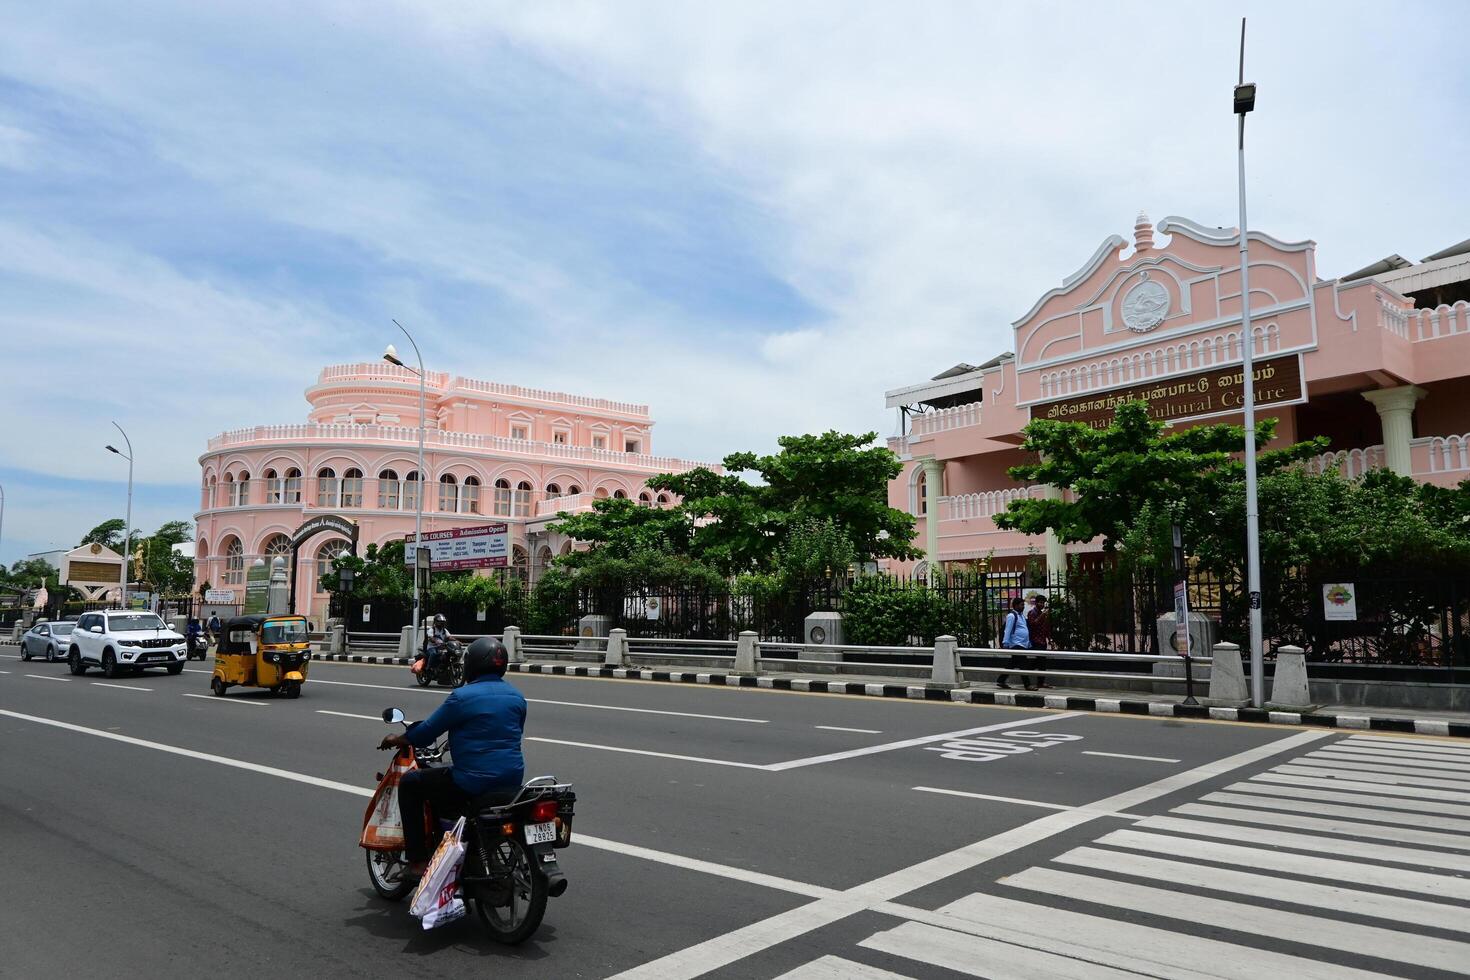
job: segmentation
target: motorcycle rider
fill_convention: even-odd
[[[200,660],[204,658],[203,650],[207,648],[207,641],[203,638],[204,628],[196,617],[190,617],[186,629],[187,648],[188,652],[187,656],[192,660],[198,652]]]
[[[440,657],[452,638],[448,630],[446,617],[442,613],[435,615],[431,632],[426,640],[427,652],[425,668],[428,676],[433,677]]]
[[[507,800],[521,788],[525,771],[521,742],[527,711],[525,697],[504,679],[509,657],[500,640],[489,636],[476,639],[464,654],[465,685],[452,691],[428,718],[411,726],[405,734],[386,736],[379,749],[426,748],[447,732],[453,766],[416,769],[404,775],[397,787],[409,877],[422,877],[431,855],[425,829],[424,806],[426,802],[438,812],[449,812],[474,798],[495,792]]]

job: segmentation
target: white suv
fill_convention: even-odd
[[[106,677],[116,677],[123,671],[141,670],[146,667],[166,667],[170,675],[180,674],[184,667],[187,649],[185,638],[167,627],[155,613],[141,611],[107,610],[82,614],[72,632],[68,658],[71,674],[82,675],[90,665],[99,665]]]

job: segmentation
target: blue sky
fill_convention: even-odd
[[[1010,321],[1114,232],[1126,234],[1138,209],[1234,223],[1231,86],[1240,6],[1026,4],[674,3],[295,2],[83,4],[7,4],[0,54],[0,320],[6,362],[0,476],[8,497],[0,562],[63,542],[122,510],[124,468],[103,450],[114,418],[130,430],[139,458],[138,523],[146,528],[193,513],[198,456],[210,434],[240,425],[300,420],[303,390],[324,363],[372,359],[396,336],[390,316],[412,326],[433,369],[651,403],[656,451],[707,460],[814,428],[890,429],[881,392],[1007,347]],[[1321,274],[1340,274],[1393,251],[1415,258],[1470,235],[1463,180],[1470,73],[1459,49],[1470,20],[1464,5],[1302,4],[1251,4],[1250,73],[1263,87],[1252,129],[1252,224],[1284,237],[1317,239]]]

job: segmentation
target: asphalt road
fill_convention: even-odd
[[[1449,976],[1470,966],[1470,747],[1454,741],[1049,711],[531,675],[512,678],[531,701],[526,746],[528,773],[553,773],[577,786],[575,844],[560,857],[572,885],[530,943],[507,950],[464,921],[430,933],[370,890],[357,840],[388,705],[423,718],[445,693],[413,687],[406,668],[317,663],[299,701],[235,691],[222,700],[208,696],[203,664],[178,677],[71,678],[63,664],[24,663],[0,656],[5,900],[0,920],[0,976],[449,976],[493,969],[496,976],[778,977]]]

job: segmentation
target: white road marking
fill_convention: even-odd
[[[1370,805],[1377,808],[1428,814],[1439,814],[1470,817],[1470,801],[1463,803],[1444,803],[1412,798],[1402,799],[1388,796],[1381,793],[1369,794],[1300,788],[1272,783],[1260,783],[1251,781],[1232,784],[1226,787],[1228,792],[1258,794],[1264,797],[1330,801],[1360,805]]]
[[[0,671],[0,674],[9,674],[12,672],[8,671]]]
[[[1173,978],[1251,980],[1269,976],[1290,977],[1294,980],[1335,980],[1379,978],[1380,974],[1185,934],[1117,919],[1062,910],[990,895],[973,894],[925,916],[916,908],[909,917],[944,927],[1151,976],[1165,976]],[[893,904],[877,910],[909,915],[910,907]]]
[[[1252,808],[1190,803],[1174,808],[1170,812],[1186,816],[1314,831],[1326,834],[1371,838],[1379,840],[1464,850],[1470,850],[1470,837],[1422,830],[1397,824],[1385,824],[1350,820],[1318,818],[1283,812],[1272,812]]]
[[[1227,804],[1259,809],[1346,818],[1402,826],[1400,822],[1410,819],[1401,812],[1365,806],[1349,806],[1333,805],[1313,800],[1292,800],[1278,797],[1219,792],[1202,796],[1202,802]],[[1470,820],[1416,813],[1412,820],[1413,826],[1455,831],[1470,835]]]
[[[1277,831],[1250,826],[1241,826],[1164,816],[1149,818],[1137,825],[1140,829],[1165,831],[1202,837],[1277,846],[1310,852],[1320,852],[1387,862],[1429,867],[1439,870],[1470,871],[1470,855],[1450,854],[1444,852]],[[1272,866],[1268,858],[1263,866]]]
[[[906,976],[832,955],[827,955],[781,975],[775,980],[912,980]]]
[[[1381,782],[1305,776],[1288,771],[1293,767],[1281,766],[1277,771],[1262,773],[1252,777],[1252,781],[1315,788],[1323,788],[1372,796],[1408,797],[1438,800],[1460,801],[1470,803],[1470,792],[1399,786]]]
[[[1081,754],[1144,761],[1167,763],[1180,763],[1180,759],[1116,753],[1100,751],[1082,750]]]
[[[683,755],[647,750],[627,748],[607,745],[539,737],[525,736],[524,741],[536,742],[620,753],[646,756],[730,767],[764,770],[770,771],[771,767],[766,765]]]
[[[1470,920],[1459,907],[1429,901],[1297,880],[1293,878],[1240,871],[1084,846],[1065,853],[1054,859],[1058,863],[1175,884],[1186,882],[1193,887],[1363,916],[1470,934]]]
[[[38,679],[42,679],[65,682],[68,682],[72,679],[68,677],[60,677],[49,675],[24,674],[24,676]]]
[[[882,730],[874,730],[859,728],[851,728],[838,726],[816,725],[814,728],[821,730],[866,734],[881,734]]]
[[[651,709],[598,704],[527,698],[528,703],[554,705],[669,716],[757,724],[769,724],[768,720],[666,710]]]
[[[117,684],[99,681],[93,681],[89,686],[135,691],[151,692],[155,689],[131,685]]]
[[[1059,811],[1090,809],[1088,805],[1068,805],[1001,796],[925,786],[915,786],[910,788],[915,791],[1023,805]],[[1099,815],[1120,817],[1126,819],[1141,820],[1146,818],[1140,815],[1113,812]]]
[[[1420,935],[1409,936],[1391,929],[1191,894],[1183,898],[1179,892],[1043,867],[1034,867],[999,880],[1003,884],[1049,895],[1081,900],[1109,908],[1119,908],[1251,935],[1286,935],[1295,943],[1332,949],[1435,969],[1458,972],[1470,956],[1470,944]],[[1332,964],[1321,964],[1321,969],[1336,969]]]
[[[904,749],[988,732],[1021,727],[1030,727],[1079,717],[1080,712],[1063,712],[1048,716],[1027,718],[958,731],[909,739],[773,764],[767,767],[771,771],[782,771]]]
[[[1427,737],[1412,738],[1399,736],[1377,735],[1352,736],[1344,741],[1349,744],[1397,745],[1426,751],[1449,751],[1459,753],[1470,754],[1470,748],[1466,748],[1463,740],[1448,741]]]
[[[222,697],[211,695],[185,693],[180,696],[202,699],[213,702],[252,706],[269,706],[266,701],[248,700],[240,698]]]
[[[1464,765],[1470,765],[1470,753],[1459,753],[1446,749],[1442,751],[1436,747],[1426,750],[1411,749],[1401,746],[1381,746],[1367,745],[1349,740],[1325,746],[1319,751],[1337,754],[1349,754],[1356,757],[1375,757],[1397,759],[1423,759],[1458,762]]]
[[[1269,850],[1262,848],[1146,833],[1130,829],[1116,831],[1099,839],[1096,843],[1158,854],[1171,858],[1186,858],[1240,866],[1254,870],[1270,868],[1278,872],[1402,891],[1409,891],[1463,901],[1470,900],[1470,880],[1450,876],[1362,863],[1334,858]],[[1317,848],[1331,853],[1335,850],[1330,847]],[[1254,835],[1242,839],[1255,840]]]
[[[732,866],[715,863],[667,852],[590,836],[577,831],[573,839],[578,844],[684,869],[717,876],[812,898],[825,898],[840,895],[838,890]]]
[[[1089,808],[1051,813],[1036,820],[859,885],[833,897],[821,899],[642,964],[617,976],[642,980],[687,980],[728,965],[867,909],[903,908],[898,914],[928,922],[931,912],[892,905],[893,900],[917,889],[1070,830],[1108,813],[1125,811],[1234,770],[1257,763],[1329,736],[1327,732],[1305,731],[1178,773],[1093,803]],[[1169,948],[1181,938],[1157,929],[1153,941],[1158,948]],[[1037,945],[1033,930],[1027,928],[1023,945]],[[1212,962],[1220,953],[1214,948],[1201,962]]]
[[[317,709],[316,713],[350,718],[367,720],[382,723],[383,719],[379,716],[358,714],[321,709]]]
[[[1094,980],[1136,980],[1138,974],[1079,959],[916,922],[906,922],[894,928],[878,933],[859,943],[862,947],[902,957],[971,976],[1002,977],[1012,980]]]
[[[1338,750],[1309,753],[1305,758],[1313,760],[1315,764],[1330,762],[1346,765],[1388,766],[1394,771],[1443,771],[1463,773],[1470,773],[1470,759],[1460,760],[1451,757],[1423,754],[1408,756],[1362,753]]]
[[[1470,774],[1462,778],[1421,775],[1391,767],[1342,767],[1317,760],[1303,760],[1307,765],[1290,765],[1279,767],[1278,771],[1287,774],[1313,776],[1399,785],[1436,787],[1470,792]]]

